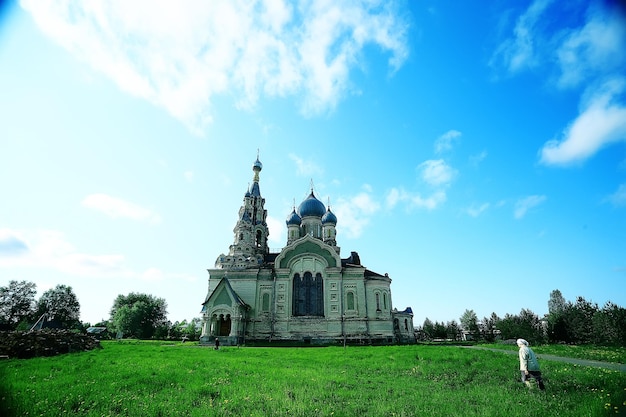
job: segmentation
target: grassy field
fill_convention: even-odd
[[[2,415],[23,416],[56,416],[77,415],[100,416],[455,416],[538,416],[605,416],[626,414],[626,374],[614,371],[541,361],[548,390],[528,389],[520,383],[517,358],[503,353],[446,346],[336,347],[320,348],[224,348],[218,351],[189,344],[168,346],[143,342],[104,342],[102,350],[29,360],[7,360],[0,362],[1,399]]]
[[[568,345],[539,345],[537,346],[531,346],[535,353],[591,360],[626,364],[626,348],[620,347],[609,348],[609,347],[584,346]],[[482,344],[478,346],[498,349],[518,350],[517,345],[504,344],[500,343]]]

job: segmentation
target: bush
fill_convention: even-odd
[[[91,350],[97,348],[101,348],[100,342],[92,336],[73,332],[68,330],[43,329],[38,331],[26,332],[22,331],[0,332],[0,355],[5,355],[22,359],[31,358],[41,356],[53,356],[61,354]]]

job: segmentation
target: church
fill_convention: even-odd
[[[227,254],[219,255],[213,268],[209,269],[208,292],[202,306],[202,332],[200,340],[202,344],[212,344],[217,337],[222,345],[278,342],[320,345],[341,344],[394,344],[415,342],[411,307],[401,311],[393,308],[389,275],[373,272],[362,265],[357,251],[342,259],[336,239],[337,216],[317,198],[312,188],[308,197],[286,217],[287,241],[280,252],[272,252],[268,246],[267,210],[260,189],[259,179],[262,166],[258,156],[252,167],[254,180],[245,193],[234,230],[234,240]]]

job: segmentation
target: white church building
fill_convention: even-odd
[[[334,213],[316,198],[313,189],[307,198],[286,217],[287,241],[280,252],[271,252],[268,246],[267,212],[264,207],[265,201],[261,194],[259,180],[262,165],[258,158],[252,166],[254,174],[252,184],[245,193],[234,230],[234,240],[227,254],[221,254],[215,262],[214,268],[209,269],[208,293],[202,305],[202,328],[201,343],[212,344],[217,337],[223,345],[276,342],[310,344],[390,344],[415,342],[411,307],[399,312],[393,308],[390,277],[372,271],[363,266],[357,252],[351,252],[347,258],[341,258],[336,239],[336,227],[338,220]]]

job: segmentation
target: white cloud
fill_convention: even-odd
[[[363,65],[365,46],[375,45],[384,53],[390,53],[389,64],[394,72],[407,58],[407,24],[396,2],[353,2],[301,1],[295,4],[281,0],[190,2],[175,3],[165,0],[120,0],[77,2],[62,0],[22,0],[21,5],[29,11],[42,31],[79,58],[114,81],[122,90],[165,108],[168,112],[198,133],[212,120],[211,104],[217,94],[233,97],[237,106],[243,108],[253,108],[261,96],[275,97],[296,96],[301,103],[301,111],[308,116],[331,110],[350,89],[349,72]]]
[[[194,283],[198,281],[198,277],[193,275],[176,273],[166,273],[159,269],[155,267],[150,267],[141,273],[137,274],[137,278],[141,280],[154,283],[161,282],[168,280],[185,281]]]
[[[380,204],[374,200],[370,192],[366,190],[352,197],[339,199],[336,204],[332,205],[332,210],[337,217],[338,221],[337,226],[338,234],[344,234],[349,238],[356,238],[362,235],[364,229],[369,223],[372,216],[380,210]]]
[[[417,208],[421,209],[434,210],[446,201],[447,197],[445,192],[443,190],[439,190],[426,197],[423,196],[419,193],[412,194],[401,188],[397,188],[393,187],[387,194],[386,199],[386,209],[393,209],[398,203],[402,202],[406,204],[409,209]]]
[[[6,254],[11,256],[0,257],[0,267],[27,267],[48,268],[70,274],[81,276],[124,275],[123,263],[125,258],[121,255],[94,255],[81,253],[75,249],[73,245],[69,243],[61,232],[48,230],[43,230],[34,232],[6,231],[2,233],[19,237],[27,249],[18,253]]]
[[[286,229],[285,220],[280,220],[268,215],[266,219],[268,225],[269,231],[268,243],[274,244],[278,247],[285,243]]]
[[[557,87],[583,87],[585,92],[581,101],[579,115],[563,130],[562,135],[547,142],[540,151],[540,162],[549,165],[566,165],[585,160],[613,142],[626,141],[626,106],[624,69],[626,65],[626,28],[621,11],[612,5],[600,2],[580,3],[557,11],[564,14],[563,23],[575,19],[583,22],[578,26],[571,28],[565,26],[547,31],[544,25],[561,23],[543,21],[544,12],[554,2],[550,0],[535,0],[517,22],[514,37],[503,42],[493,56],[501,60],[511,73],[537,65],[540,57],[547,73],[556,71],[556,77],[548,77],[556,82]]]
[[[153,267],[144,271],[141,275],[141,279],[150,282],[158,282],[163,281],[164,277],[163,273],[160,269]]]
[[[400,202],[406,200],[406,191],[393,187],[387,194],[385,200],[385,204],[387,209],[392,209]]]
[[[78,276],[126,276],[130,273],[124,267],[124,263],[125,259],[123,255],[94,255],[79,253],[67,253],[61,255],[55,259],[50,260],[54,262],[50,266],[63,272]]]
[[[5,256],[14,256],[23,254],[28,252],[29,248],[27,243],[24,238],[17,233],[11,230],[7,229],[0,229],[0,257]]]
[[[422,197],[421,195],[417,194],[411,197],[410,200],[412,207],[422,208],[430,210],[434,210],[446,201],[447,197],[445,191],[439,190],[427,197]]]
[[[320,175],[323,173],[323,169],[310,160],[306,160],[290,152],[289,157],[296,165],[296,171],[297,175],[307,177],[311,177]]]
[[[81,204],[84,206],[101,212],[112,218],[128,218],[133,220],[146,221],[153,223],[158,223],[162,220],[159,215],[149,210],[135,204],[104,194],[91,194],[84,199]]]
[[[433,210],[437,208],[447,200],[445,189],[456,176],[457,171],[448,165],[441,159],[436,160],[426,160],[417,167],[421,179],[430,186],[435,187],[435,190],[429,195],[424,195],[419,192],[409,192],[401,187],[395,187],[390,189],[387,193],[385,200],[385,207],[390,210],[400,203],[404,203],[407,209],[412,209],[416,208],[420,209]],[[457,137],[453,133],[451,137]]]
[[[608,196],[607,200],[617,207],[624,206],[626,206],[626,184],[621,184],[616,191],[612,194]]]
[[[155,267],[148,268],[143,272],[138,272],[130,268],[124,254],[90,254],[79,251],[66,237],[61,231],[47,230],[25,231],[4,229],[0,231],[0,241],[7,236],[17,237],[27,249],[17,252],[0,252],[0,275],[3,268],[35,268],[53,271],[82,278],[121,278],[154,281],[161,281],[165,279],[183,279],[191,282],[195,281],[197,277],[181,274],[165,273]],[[43,271],[42,276],[47,275]]]
[[[480,153],[472,155],[469,157],[469,161],[472,166],[477,167],[481,162],[487,158],[488,154],[486,150],[484,150],[480,152]]]
[[[467,214],[472,217],[478,217],[488,209],[489,209],[490,205],[489,203],[484,203],[480,205],[473,204],[469,207],[466,210]]]
[[[449,131],[440,136],[435,142],[434,147],[435,153],[438,154],[451,150],[454,142],[458,140],[462,136],[461,132],[454,130],[449,130]]]
[[[562,87],[574,86],[591,77],[622,70],[626,65],[626,27],[620,13],[600,10],[593,8],[586,23],[582,28],[572,30],[558,49],[556,53],[561,72],[558,83]]]
[[[421,172],[422,180],[433,186],[444,186],[450,183],[456,175],[457,171],[452,168],[441,159],[436,160],[428,160],[420,164],[418,168]]]
[[[537,24],[540,20],[542,14],[552,2],[552,0],[535,0],[519,18],[516,23],[513,32],[513,37],[509,38],[502,42],[496,50],[491,60],[492,64],[499,62],[511,73],[519,72],[523,69],[533,67],[537,64],[536,38]]]
[[[520,199],[516,202],[514,212],[514,217],[517,219],[522,219],[530,209],[536,207],[544,202],[548,198],[543,195],[532,195]]]
[[[622,95],[626,86],[626,79],[614,79],[607,82],[591,94],[590,98],[581,113],[563,132],[563,139],[548,141],[541,150],[541,162],[548,165],[564,165],[585,160],[593,155],[602,148],[612,143],[620,141],[626,141],[626,108],[624,104]]]

